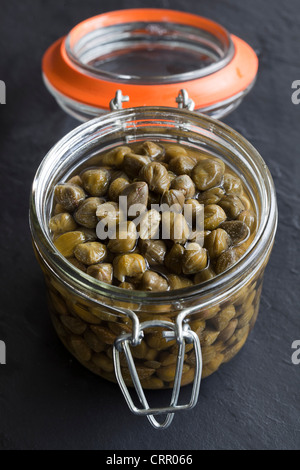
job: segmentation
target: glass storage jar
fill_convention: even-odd
[[[45,276],[51,317],[58,336],[69,351],[88,369],[106,379],[118,382],[133,413],[147,415],[154,427],[165,427],[170,424],[175,410],[190,408],[196,404],[201,379],[210,375],[236,355],[245,343],[258,315],[264,270],[270,256],[277,224],[277,210],[275,192],[271,175],[262,158],[249,142],[228,126],[211,118],[187,110],[162,107],[142,107],[115,111],[81,125],[67,135],[54,146],[42,161],[34,179],[30,207],[30,223],[35,252]],[[199,285],[161,293],[126,290],[100,282],[79,270],[60,254],[53,244],[48,224],[52,209],[53,188],[57,183],[68,180],[75,170],[95,154],[122,145],[145,140],[154,140],[169,143],[178,143],[194,149],[202,149],[220,158],[237,173],[251,196],[257,216],[257,229],[240,260],[227,271]],[[142,389],[158,389],[174,387],[170,407],[162,409],[150,409]],[[191,402],[187,405],[177,405],[180,384],[184,385],[193,383]],[[133,403],[127,387],[134,385],[144,408],[139,410]],[[159,424],[153,416],[164,412],[169,413],[164,423]]]

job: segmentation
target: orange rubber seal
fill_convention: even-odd
[[[230,99],[246,90],[255,80],[258,69],[258,59],[254,51],[248,44],[238,37],[231,35],[235,49],[235,53],[231,61],[223,68],[210,75],[192,80],[165,84],[134,84],[104,80],[89,74],[72,62],[66,51],[65,45],[66,37],[60,39],[50,46],[44,55],[42,63],[43,73],[50,85],[60,93],[71,99],[86,105],[100,108],[104,110],[109,110],[109,102],[115,95],[118,89],[122,90],[123,95],[129,95],[130,103],[124,103],[124,108],[160,105],[174,107],[174,101],[180,89],[185,88],[188,92],[189,96],[195,103],[195,109],[205,108]],[[199,27],[217,36],[224,30],[217,23],[199,16],[178,11],[158,9],[131,9],[106,13],[84,21],[76,26],[72,31],[73,38],[80,37],[91,28],[91,22],[95,22],[98,28],[113,25],[140,21],[167,22]]]

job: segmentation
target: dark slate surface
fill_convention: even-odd
[[[28,226],[28,201],[31,183],[38,164],[49,148],[77,124],[59,109],[42,84],[40,66],[42,54],[51,43],[82,19],[107,10],[107,2],[96,0],[43,0],[1,1],[0,53],[0,78],[7,84],[7,104],[0,107],[1,131],[0,147],[1,233],[0,251],[1,271],[0,338],[7,344],[7,365],[0,366],[0,449],[184,449],[295,449],[300,447],[300,367],[291,363],[291,343],[300,337],[299,298],[299,142],[300,107],[291,103],[291,83],[300,77],[299,54],[300,32],[299,1],[258,0],[170,1],[109,0],[109,9],[145,6],[167,7],[198,13],[216,20],[251,44],[260,53],[260,71],[256,86],[240,108],[225,120],[254,144],[264,157],[273,175],[277,189],[280,217],[279,228],[273,253],[266,272],[260,315],[255,328],[242,352],[231,362],[203,383],[200,401],[195,410],[177,415],[171,428],[163,432],[154,431],[144,419],[131,415],[117,387],[92,375],[74,361],[61,345],[52,328],[47,312],[42,275],[33,255]],[[158,392],[149,396],[161,400],[166,399],[168,393]],[[182,399],[188,401],[190,387],[182,391]]]

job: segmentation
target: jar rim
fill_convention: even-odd
[[[148,84],[177,83],[210,75],[226,66],[233,58],[235,51],[233,40],[227,30],[219,24],[213,21],[197,15],[170,10],[141,8],[121,10],[100,15],[87,19],[78,24],[71,30],[66,38],[65,45],[66,53],[73,63],[88,73],[100,78],[112,81]],[[166,48],[169,55],[180,49],[181,56],[193,53],[194,61],[188,65],[190,70],[181,73],[165,70],[165,74],[161,73],[154,75],[157,60]],[[152,65],[151,76],[147,76],[145,72],[145,64],[134,71],[132,61],[129,66],[123,61],[118,64],[119,60],[125,56],[127,62],[132,60],[131,56],[143,49],[144,52],[151,48],[147,61],[151,60],[154,48],[156,61]],[[127,66],[127,73],[119,68]],[[140,65],[141,57],[139,57],[139,64],[135,64],[135,69]],[[203,54],[207,59],[205,64]],[[166,57],[160,60],[165,62]]]
[[[105,298],[109,297],[122,302],[152,305],[171,303],[181,299],[185,301],[207,296],[213,293],[217,294],[230,285],[234,287],[240,279],[248,274],[251,267],[255,269],[258,265],[257,259],[272,247],[277,224],[277,210],[275,189],[271,175],[263,159],[257,151],[244,137],[227,125],[214,119],[188,110],[163,107],[141,107],[115,111],[110,114],[99,117],[80,125],[70,132],[53,146],[44,158],[37,171],[33,183],[30,204],[30,227],[35,247],[46,262],[47,266],[57,278],[76,289],[80,295],[87,297],[86,292]],[[68,262],[55,247],[50,237],[50,230],[43,222],[41,210],[41,197],[43,193],[43,186],[48,170],[47,165],[52,161],[52,167],[58,165],[54,157],[66,151],[79,142],[84,133],[107,126],[112,122],[131,121],[140,114],[164,115],[172,114],[184,121],[191,121],[203,128],[218,133],[232,143],[236,149],[243,149],[256,169],[261,178],[260,184],[262,189],[264,209],[264,219],[259,226],[253,242],[239,261],[226,271],[203,283],[189,287],[163,292],[132,291],[124,289],[101,282],[84,273]]]

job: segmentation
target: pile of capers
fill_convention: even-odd
[[[92,158],[93,167],[86,167],[67,181],[57,185],[54,190],[53,214],[49,224],[55,247],[78,269],[103,282],[132,290],[155,291],[166,291],[190,286],[204,282],[227,270],[236,263],[249,247],[256,229],[256,218],[250,198],[240,178],[218,158],[203,151],[192,149],[176,144],[149,141],[118,147]],[[193,216],[204,209],[204,224],[201,243],[182,212],[185,205],[190,205]],[[114,236],[102,237],[101,224],[108,221],[114,228]],[[145,208],[138,213],[138,226],[130,209],[137,204]],[[175,211],[160,211],[152,208],[154,204],[176,207]],[[121,195],[127,198],[127,214],[123,213],[119,200]],[[168,227],[169,239],[162,237],[164,227]]]

